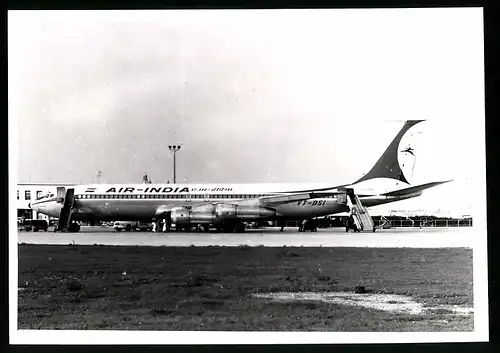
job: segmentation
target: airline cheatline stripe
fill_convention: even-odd
[[[111,187],[106,190],[105,193],[131,193],[135,192],[152,193],[164,193],[205,192],[232,192],[234,188],[228,187],[204,188],[198,188],[178,187],[148,187],[144,188],[126,187]],[[346,186],[344,184],[339,186],[330,187],[324,188],[303,190],[285,191],[281,191],[278,193],[295,193],[304,192],[325,191],[334,189]],[[91,193],[96,191],[96,188],[87,188],[86,193]]]

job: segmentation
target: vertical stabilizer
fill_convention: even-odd
[[[420,122],[425,120],[408,120],[393,140],[379,159],[368,173],[354,183],[354,184],[371,179],[378,178],[388,178],[398,180],[407,184],[409,183],[404,174],[398,161],[399,145],[404,134],[412,127]]]

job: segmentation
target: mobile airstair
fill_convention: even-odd
[[[361,201],[355,193],[353,189],[347,188],[346,191],[346,198],[347,204],[350,209],[350,214],[358,231],[366,231],[375,232],[375,227],[374,222],[368,211],[366,207],[362,205]]]
[[[68,188],[67,190],[63,187],[57,187],[57,202],[62,204],[62,205],[59,217],[58,225],[56,230],[64,232],[71,231],[70,227],[71,223],[71,219],[72,211],[74,203],[74,188]]]

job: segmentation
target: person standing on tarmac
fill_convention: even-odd
[[[301,224],[300,230],[303,232],[307,231],[306,230],[306,228],[307,220],[303,220]]]

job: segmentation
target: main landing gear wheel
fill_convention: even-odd
[[[234,228],[234,232],[240,233],[245,232],[245,224],[243,223],[237,223]]]
[[[79,232],[80,228],[80,225],[76,223],[71,223],[68,228],[68,231],[71,232]]]
[[[235,228],[234,224],[225,224],[222,228],[222,232],[226,233],[230,233],[234,232]]]
[[[245,232],[245,224],[242,222],[232,223],[234,222],[230,222],[217,226],[217,231],[220,232],[228,233],[241,232]]]

